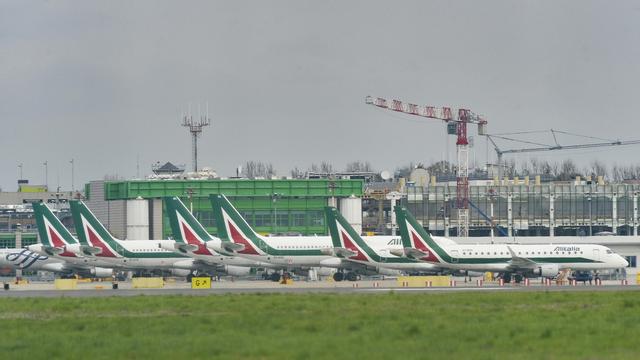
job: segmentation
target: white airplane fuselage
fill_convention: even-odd
[[[436,250],[434,254],[440,261],[437,265],[459,270],[488,271],[498,272],[503,271],[509,271],[513,258],[512,254],[520,258],[524,258],[541,265],[548,264],[555,264],[559,269],[590,270],[618,269],[628,265],[625,259],[604,246],[588,244],[532,244],[528,245],[516,244],[480,244],[476,245],[462,244],[440,245],[445,254],[440,255]],[[435,241],[440,242],[438,238],[433,237]],[[446,255],[450,259],[445,259]]]

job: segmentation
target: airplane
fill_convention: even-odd
[[[561,270],[569,269],[574,270],[596,270],[625,268],[629,263],[621,256],[604,246],[587,244],[539,244],[533,245],[511,244],[482,244],[474,245],[458,244],[452,241],[447,244],[438,244],[428,232],[420,225],[412,214],[403,206],[396,206],[395,210],[404,248],[399,252],[406,257],[431,263],[443,267],[459,270],[489,272],[500,272],[505,282],[511,282],[512,276],[517,284],[525,277],[553,277]]]
[[[119,267],[130,269],[139,269],[146,270],[163,269],[170,270],[174,275],[183,276],[189,276],[193,270],[203,269],[202,264],[198,264],[191,258],[167,249],[174,249],[174,240],[119,240],[112,236],[82,201],[76,200],[70,200],[70,205],[77,235],[81,245],[85,246],[95,257]]]
[[[67,274],[73,273],[72,271],[63,260],[51,257],[23,248],[5,248],[0,250],[0,268],[8,268],[14,270],[23,270],[46,271]]]
[[[210,235],[196,218],[192,214],[178,197],[164,197],[167,213],[175,242],[173,247],[168,249],[174,251],[184,254],[197,260],[198,261],[215,268],[217,272],[240,276],[249,274],[252,267],[256,268],[261,267],[273,267],[268,263],[264,263],[237,256],[233,256],[233,249],[237,250],[244,247],[228,242],[223,243],[220,239]]]
[[[27,246],[28,250],[38,254],[56,259],[62,263],[62,270],[56,272],[71,273],[76,273],[83,276],[110,277],[113,275],[113,269],[106,263],[91,257],[85,256],[80,253],[80,245],[70,232],[44,203],[34,202],[32,205],[39,235],[40,243],[34,244]]]
[[[224,195],[212,195],[210,197],[218,231],[218,237],[225,243],[233,243],[236,248],[232,251],[236,254],[256,261],[270,263],[282,270],[308,270],[312,268],[320,268],[319,273],[327,274],[334,272],[329,269],[345,269],[363,274],[369,274],[378,273],[388,275],[395,275],[397,271],[382,267],[367,266],[335,256],[334,245],[330,236],[285,236],[263,237],[256,233]],[[367,237],[374,249],[398,248],[399,243],[396,238],[389,236]],[[276,273],[271,274],[271,280],[276,281],[280,280],[280,274]],[[334,279],[339,282],[343,279],[340,275],[334,275]],[[231,251],[231,245],[224,245]],[[354,280],[352,274],[349,279]]]
[[[371,248],[340,213],[335,207],[325,207],[326,218],[333,243],[334,256],[354,263],[354,267],[361,266],[374,269],[378,272],[382,268],[394,270],[396,275],[405,272],[436,273],[442,269],[432,264],[409,258],[396,256],[392,254],[386,248],[381,251],[377,251]],[[334,280],[339,281],[344,277],[348,280],[352,281],[357,279],[357,274],[353,272],[344,273],[341,271],[334,274]]]

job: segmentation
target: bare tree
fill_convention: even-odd
[[[453,174],[453,167],[450,162],[444,161],[439,161],[432,164],[425,169],[432,175],[448,175]]]
[[[353,161],[347,164],[345,170],[345,172],[374,172],[373,168],[370,163],[371,162],[365,161],[361,161],[357,160],[359,161]]]
[[[580,175],[577,168],[576,164],[570,159],[565,159],[561,163],[555,176],[555,179],[562,181],[567,181],[572,179]]]
[[[516,168],[516,164],[514,159],[511,159],[504,162],[504,176],[511,178],[515,177],[517,174]]]
[[[300,169],[296,166],[290,171],[292,179],[301,179],[305,177],[305,172]]]
[[[413,170],[414,169],[419,167],[424,168],[423,164],[414,165],[414,164],[415,163],[411,162],[407,165],[401,166],[402,167],[397,167],[395,171],[395,176],[399,178],[399,177],[408,178]]]
[[[604,178],[608,178],[608,172],[607,168],[605,164],[597,160],[593,160],[590,164],[585,170],[584,172],[585,176],[592,176],[590,177],[595,178],[598,176],[603,176]]]
[[[247,178],[251,179],[260,178],[270,178],[275,175],[275,169],[271,163],[265,163],[257,161],[247,161],[243,169],[243,175]]]
[[[309,167],[309,171],[311,172],[320,173],[325,173],[329,174],[334,173],[334,170],[333,165],[326,161],[322,161],[319,165],[314,163]]]

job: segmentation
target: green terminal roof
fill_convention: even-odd
[[[231,197],[238,196],[262,196],[269,197],[275,195],[286,197],[346,197],[354,195],[359,197],[363,195],[364,181],[359,179],[344,179],[336,180],[320,179],[298,180],[261,180],[230,179],[226,180],[163,180],[141,181],[114,181],[105,183],[105,200],[116,200],[133,199],[139,196],[145,198],[154,198],[168,196],[179,196],[184,197],[189,191],[193,191],[194,197],[207,196],[211,194],[224,194]]]

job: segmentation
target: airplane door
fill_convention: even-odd
[[[600,251],[599,249],[595,249],[594,248],[593,253],[594,260],[599,261],[600,259]]]
[[[454,263],[458,263],[459,254],[458,250],[453,250],[451,251],[452,261]]]

